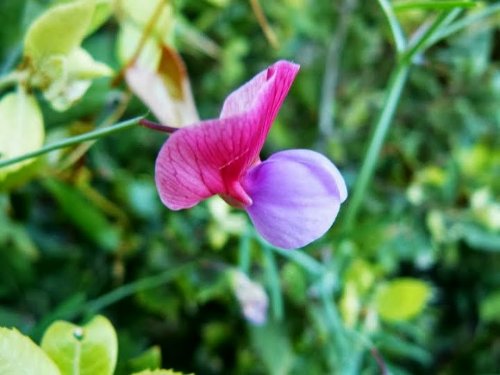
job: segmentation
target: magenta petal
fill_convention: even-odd
[[[327,232],[334,222],[339,210],[340,204],[347,198],[347,192],[344,180],[338,170],[327,158],[320,154],[309,150],[290,150],[274,154],[269,159],[249,170],[242,183],[245,190],[254,202],[246,209],[258,232],[273,245],[281,248],[290,249],[302,247],[317,239]]]
[[[204,121],[194,126],[180,129],[171,135],[161,149],[156,161],[155,174],[156,184],[162,201],[169,209],[176,210],[192,207],[202,200],[217,194],[233,195],[240,201],[249,205],[250,201],[239,185],[239,175],[247,164],[245,157],[252,142],[250,127],[252,119],[248,117],[243,117]]]
[[[258,75],[230,95],[225,101],[220,119],[204,121],[178,130],[165,142],[157,158],[155,175],[157,187],[163,203],[171,209],[175,210],[192,207],[200,201],[213,195],[220,194],[243,206],[251,205],[251,200],[240,185],[240,180],[250,166],[256,162],[272,122],[287,94],[298,70],[298,65],[284,61],[280,61]]]

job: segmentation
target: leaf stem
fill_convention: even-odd
[[[71,146],[83,142],[98,139],[103,137],[129,128],[137,124],[144,116],[139,116],[134,118],[127,120],[105,128],[99,129],[76,136],[67,138],[60,141],[45,146],[37,150],[24,154],[20,156],[4,160],[0,160],[0,168],[27,160],[50,152],[59,149]]]

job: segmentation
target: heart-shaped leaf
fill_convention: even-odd
[[[50,326],[45,333],[41,345],[42,349],[49,355],[59,368],[62,374],[97,375],[109,375],[113,374],[116,364],[117,358],[117,337],[114,329],[109,320],[102,316],[97,316],[86,325],[82,327],[63,321],[57,321]]]

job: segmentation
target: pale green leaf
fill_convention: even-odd
[[[17,92],[6,94],[0,101],[0,159],[9,159],[37,149],[42,146],[44,139],[44,128],[42,115],[37,102],[32,95],[27,94],[20,88]],[[29,164],[33,159],[2,168],[0,168],[0,181],[9,173],[18,170],[24,165]]]
[[[26,33],[24,54],[33,60],[34,65],[37,65],[39,61],[45,57],[56,54],[66,55],[80,45],[88,29],[90,28],[95,5],[93,1],[87,1],[83,0],[57,5],[51,8],[35,20]]]
[[[0,374],[5,375],[35,374],[40,375],[59,375],[60,372],[52,360],[29,338],[23,335],[15,329],[8,329],[0,326]]]
[[[89,80],[105,76],[109,76],[113,74],[113,70],[105,64],[95,61],[91,55],[83,48],[77,48],[69,54],[67,59],[68,69],[68,74],[70,79],[79,80]]]
[[[387,283],[378,293],[376,301],[376,308],[381,318],[386,321],[398,321],[411,319],[421,313],[425,306],[430,296],[431,292],[429,286],[425,283],[417,279],[405,278],[400,278]]]
[[[62,375],[68,374],[91,375],[112,375],[115,368],[117,357],[117,339],[115,330],[109,321],[105,317],[97,316],[86,325],[82,327],[63,321],[58,321],[52,324],[46,331],[42,340],[41,346],[57,365],[60,370]]]
[[[79,47],[66,56],[58,55],[45,59],[39,70],[41,76],[47,78],[45,87],[41,86],[44,96],[56,111],[65,111],[77,101],[82,98],[92,83],[91,80],[97,78],[105,76],[109,76],[114,72],[105,64],[95,61],[87,51]],[[58,71],[54,69],[56,61],[62,61],[62,66]]]

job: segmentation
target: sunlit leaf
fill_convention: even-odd
[[[52,360],[29,338],[23,335],[16,330],[0,327],[0,374],[5,375],[33,374],[42,375],[59,375],[60,372]]]
[[[49,355],[59,368],[62,374],[99,375],[111,375],[114,371],[117,359],[117,339],[115,331],[110,322],[102,316],[96,316],[89,323],[82,327],[63,321],[57,321],[50,326],[45,333],[42,340],[41,346],[45,352]]]
[[[0,159],[6,159],[15,157],[37,149],[42,146],[44,139],[44,128],[42,115],[37,102],[33,96],[26,94],[21,88],[14,93],[10,93],[4,96],[0,101]],[[8,173],[19,169],[24,165],[28,164],[35,159],[29,160],[6,167],[0,168],[0,180],[2,180]]]
[[[430,296],[430,289],[427,284],[417,279],[405,278],[400,278],[387,283],[378,293],[376,301],[376,306],[381,318],[387,321],[397,321],[410,319],[422,312]]]
[[[80,45],[91,23],[94,10],[94,2],[82,0],[69,3],[57,5],[51,8],[39,17],[30,27],[27,32],[24,43],[25,49],[24,51],[25,55],[32,59],[36,65],[40,59],[50,55],[60,54],[63,55],[67,54]]]

